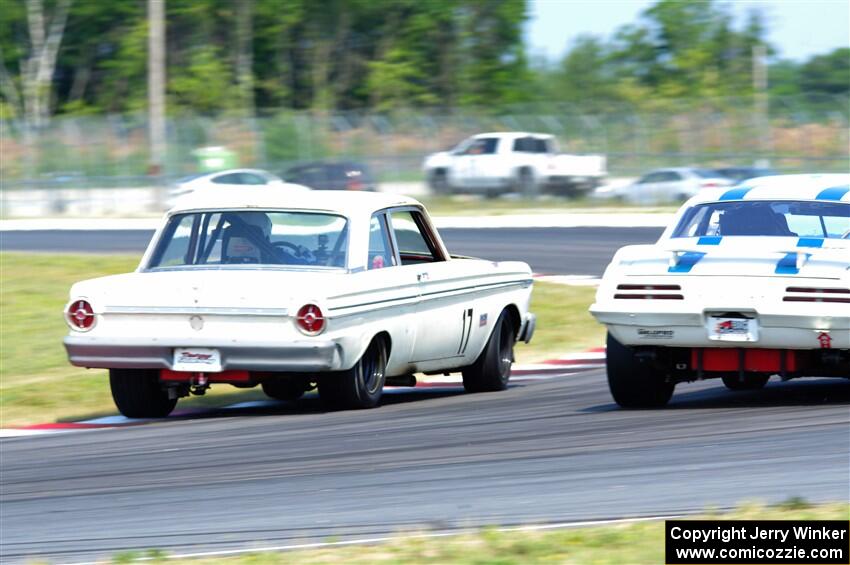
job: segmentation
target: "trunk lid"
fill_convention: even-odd
[[[207,308],[292,308],[294,300],[319,300],[323,298],[329,282],[338,280],[338,276],[344,276],[344,271],[321,271],[268,270],[254,269],[210,269],[138,272],[95,279],[76,284],[72,290],[72,298],[83,296],[94,298],[96,309],[127,307],[142,308],[169,308],[186,307],[202,309]]]
[[[792,237],[739,237],[705,238],[678,238],[665,241],[653,246],[634,246],[621,258],[621,266],[626,274],[632,276],[650,276],[686,274],[709,276],[730,276],[779,277],[796,276],[808,278],[840,279],[846,275],[850,259],[850,241],[831,239],[815,239]]]

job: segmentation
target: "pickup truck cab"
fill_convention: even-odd
[[[526,132],[499,132],[479,134],[466,139],[449,151],[432,154],[426,158],[423,166],[430,188],[438,193],[464,192],[469,193],[482,193],[492,196],[508,192],[517,192],[530,196],[546,191],[565,196],[574,196],[597,187],[606,175],[606,161],[603,155],[570,155],[558,153],[557,141],[552,135]]]

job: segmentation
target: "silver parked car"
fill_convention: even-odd
[[[262,185],[272,187],[286,187],[292,190],[305,191],[308,187],[288,184],[279,177],[266,171],[257,169],[231,169],[221,171],[193,174],[178,180],[169,192],[169,204],[172,204],[177,197],[199,190],[205,190],[221,188]]]
[[[695,195],[702,189],[729,186],[735,184],[734,180],[722,176],[715,171],[697,168],[681,167],[675,168],[656,169],[645,174],[633,183],[623,186],[610,189],[609,194],[600,196],[606,196],[616,198],[635,203],[648,204],[683,201]]]

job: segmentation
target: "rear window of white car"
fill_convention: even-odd
[[[800,201],[755,201],[716,202],[700,204],[688,209],[675,229],[672,238],[682,238],[712,236],[763,236],[829,238],[850,238],[850,204],[838,202]]]
[[[206,211],[173,215],[165,228],[148,265],[148,269],[263,266],[286,266],[316,268],[342,268],[346,267],[348,223],[344,217],[334,214],[303,212],[253,211]]]

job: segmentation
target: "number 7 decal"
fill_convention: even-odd
[[[458,351],[458,355],[464,355],[468,344],[472,328],[473,310],[474,309],[470,308],[463,311],[462,328],[462,332]]]

